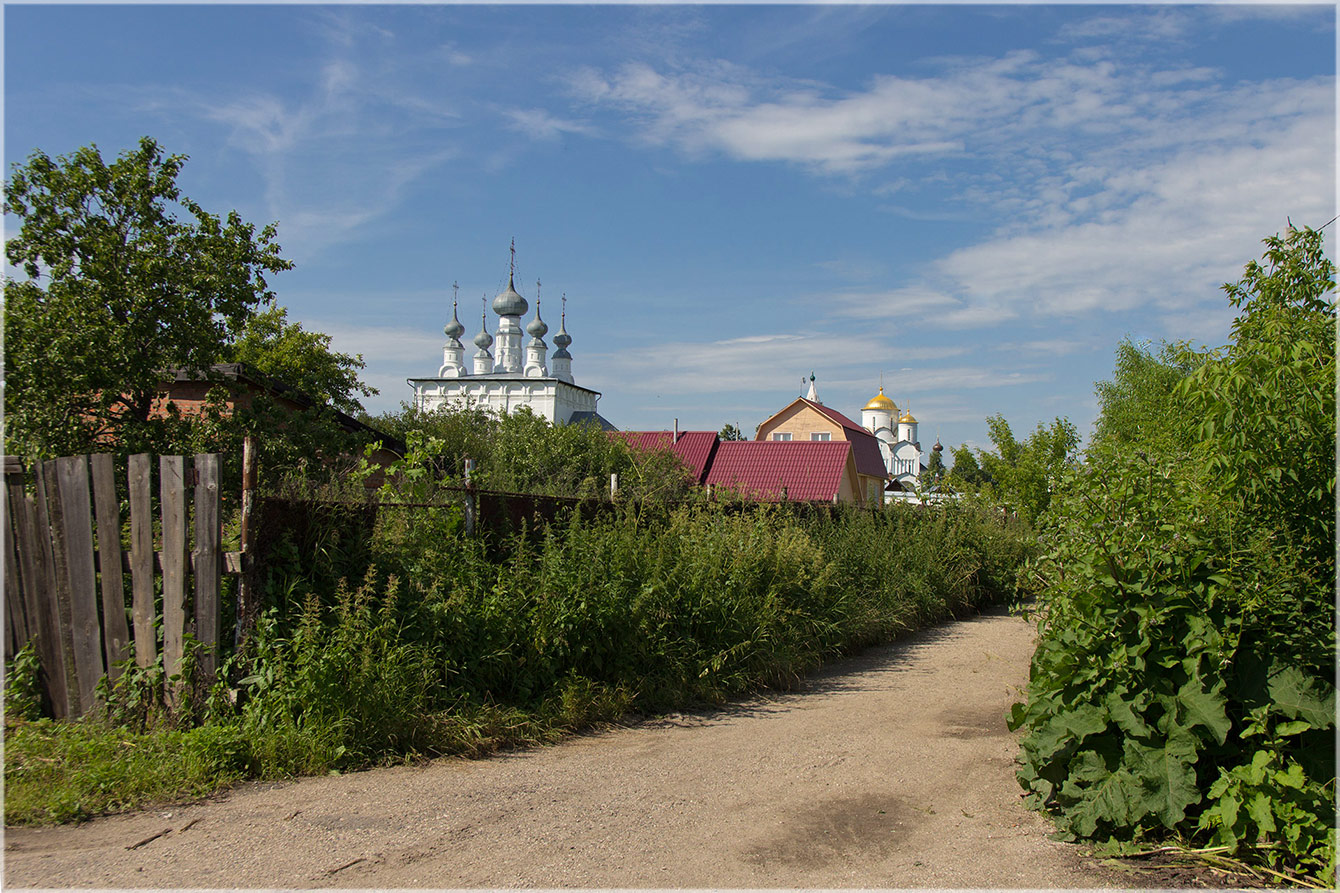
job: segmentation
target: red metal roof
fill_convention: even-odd
[[[802,397],[800,400],[843,427],[846,432],[847,439],[852,445],[857,472],[863,475],[875,476],[883,479],[889,475],[878,445],[878,441],[872,433],[851,419],[836,410]]]
[[[817,500],[830,501],[838,494],[853,444],[847,441],[727,441],[719,443],[705,481],[708,485],[729,489],[753,499],[783,499],[805,501]]]
[[[704,484],[708,471],[719,442],[717,433],[712,431],[681,431],[673,442],[674,433],[670,431],[619,431],[610,434],[623,438],[632,449],[646,451],[669,449],[692,471],[697,483]]]

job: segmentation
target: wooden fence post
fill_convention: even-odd
[[[109,679],[114,682],[124,670],[121,664],[126,658],[130,643],[126,612],[121,541],[121,521],[118,496],[116,492],[114,458],[109,454],[95,454],[91,459],[101,587],[104,653]]]
[[[6,606],[7,635],[5,641],[5,658],[10,661],[21,650],[31,637],[22,588],[23,578],[16,550],[16,536],[14,532],[21,522],[11,504],[11,481],[18,480],[19,511],[23,511],[22,466],[14,457],[5,456],[5,486],[0,494],[3,499],[3,532],[4,594]]]
[[[34,495],[25,495],[22,479],[11,479],[8,483],[11,506],[20,507],[18,534],[25,603],[41,668],[41,681],[53,715],[58,718],[66,717],[69,712],[59,625],[51,595],[53,589],[50,532],[45,511],[44,472],[40,462],[34,466]]]
[[[42,591],[39,576],[40,563],[35,530],[33,497],[26,495],[22,465],[15,465],[13,471],[6,471],[5,486],[9,507],[13,515],[17,552],[17,565],[29,640],[33,640],[41,658],[41,605]]]
[[[60,510],[56,517],[59,534],[64,547],[67,579],[64,589],[70,614],[70,633],[79,697],[78,716],[94,710],[97,685],[104,673],[101,628],[99,620],[97,580],[95,568],[88,458],[84,455],[55,459]]]
[[[81,715],[73,656],[67,587],[68,583],[59,523],[59,501],[54,492],[56,474],[54,460],[35,464],[35,532],[44,566],[42,576],[42,598],[44,610],[50,619],[53,655],[48,671],[51,684],[50,694],[56,719]]]
[[[194,490],[195,518],[194,580],[195,584],[195,635],[205,647],[200,654],[198,666],[205,686],[212,685],[217,668],[221,621],[220,590],[221,555],[220,551],[221,531],[220,525],[219,454],[197,454],[194,459],[196,478]]]
[[[237,616],[234,634],[234,648],[239,647],[248,630],[251,615],[255,612],[255,591],[253,561],[253,550],[255,493],[258,475],[258,461],[255,437],[248,434],[243,441],[240,549],[240,574],[238,584]]]
[[[169,679],[180,673],[183,654],[183,638],[185,631],[185,589],[187,536],[185,502],[184,460],[183,456],[160,456],[160,499],[162,524],[163,616],[163,660],[165,677]],[[170,706],[176,707],[178,688],[169,684],[165,693]]]
[[[154,545],[151,500],[151,457],[147,454],[134,454],[128,458],[128,483],[131,523],[132,610],[134,631],[134,648],[137,667],[148,668],[158,658],[155,626]]]

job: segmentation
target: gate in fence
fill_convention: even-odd
[[[152,513],[152,456],[144,454],[129,456],[126,471],[129,512],[129,549],[123,549],[123,528],[113,456],[104,454],[61,458],[33,465],[30,476],[12,456],[5,461],[3,544],[6,658],[32,641],[41,667],[41,681],[55,718],[80,717],[94,708],[97,685],[105,674],[115,680],[132,649],[138,666],[152,666],[161,651],[165,679],[180,673],[187,633],[205,646],[198,655],[197,670],[207,682],[216,672],[221,636],[221,576],[240,575],[239,600],[246,597],[245,563],[250,487],[254,487],[253,449],[244,452],[242,551],[221,551],[220,455],[158,457],[159,517]],[[164,693],[170,706],[178,693],[171,684]],[[130,599],[126,599],[125,578],[130,578]]]

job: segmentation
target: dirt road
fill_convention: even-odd
[[[6,831],[5,886],[206,887],[1093,887],[1122,886],[1123,880],[1088,864],[1078,848],[1049,840],[1046,822],[1023,808],[1013,776],[1014,740],[1003,717],[1026,679],[1032,629],[1021,619],[995,613],[936,628],[839,663],[814,676],[797,692],[761,697],[707,715],[683,716],[576,738],[561,744],[477,761],[441,760],[428,765],[243,788],[216,802],[104,819],[76,827]]]

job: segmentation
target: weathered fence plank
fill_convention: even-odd
[[[24,646],[30,638],[29,628],[24,605],[21,576],[15,545],[13,526],[16,519],[10,504],[9,489],[7,485],[1,492],[3,517],[0,521],[3,525],[4,594],[6,605],[7,634],[5,641],[5,658],[10,661]]]
[[[94,709],[97,684],[104,673],[92,526],[92,509],[87,456],[75,456],[55,460],[57,486],[60,509],[56,525],[65,554],[64,564],[67,577],[65,588],[70,616],[70,635],[79,695],[78,716]]]
[[[55,496],[55,462],[47,461],[35,465],[35,529],[43,562],[42,581],[43,610],[50,618],[53,654],[51,663],[46,667],[51,683],[49,690],[56,719],[81,715],[78,698],[78,689],[74,667],[69,614],[68,579],[64,566],[63,546],[59,532],[60,526],[52,516],[59,513],[58,500]]]
[[[41,591],[38,576],[38,560],[33,517],[34,511],[32,498],[26,495],[21,467],[15,472],[6,474],[5,487],[13,522],[16,541],[18,577],[25,617],[27,621],[29,638],[36,643],[40,632],[39,609]]]
[[[255,613],[254,574],[251,567],[246,564],[247,558],[253,551],[255,496],[258,474],[257,450],[254,436],[245,436],[243,444],[241,512],[239,554],[237,552],[239,577],[237,591],[236,622],[234,632],[234,646],[238,648],[249,629],[249,625]],[[226,560],[235,553],[228,553]]]
[[[153,523],[151,503],[151,458],[149,454],[130,455],[128,462],[128,482],[131,522],[131,545],[132,607],[136,664],[142,668],[152,665],[157,657],[154,594],[155,558],[153,544]]]
[[[199,665],[205,685],[212,684],[217,666],[221,621],[220,588],[221,555],[220,498],[219,482],[220,464],[218,454],[198,454],[193,458],[196,477],[194,492],[195,513],[194,522],[195,532],[194,569],[195,593],[195,635],[206,647],[200,656]]]
[[[115,482],[114,457],[109,454],[92,455],[90,462],[93,482],[101,590],[103,643],[108,676],[114,682],[124,670],[120,663],[125,660],[129,650],[130,638],[127,622],[122,564],[120,508]]]
[[[163,661],[165,675],[169,678],[180,672],[183,653],[183,638],[185,631],[185,585],[187,554],[187,534],[184,483],[184,458],[180,456],[160,456],[160,503],[162,520],[163,610]],[[170,705],[176,705],[176,691],[170,686],[166,696]]]

